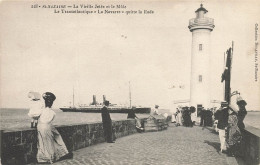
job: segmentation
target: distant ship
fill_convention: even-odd
[[[78,112],[95,113],[100,113],[103,106],[101,105],[91,106],[91,105],[89,106],[72,107],[68,107],[60,108],[63,112]],[[152,108],[146,107],[137,107],[133,108],[120,106],[109,106],[108,109],[110,113],[128,113],[130,109],[134,109],[135,113],[150,113],[151,109]]]
[[[89,105],[80,105],[77,107],[75,107],[74,102],[74,89],[73,91],[73,105],[68,107],[64,107],[60,108],[63,112],[78,112],[95,113],[101,113],[101,110],[103,106],[102,104],[98,104],[96,100],[96,96],[94,94],[93,97],[93,102]],[[151,108],[149,107],[131,107],[131,92],[129,93],[130,99],[130,105],[129,107],[125,106],[118,105],[114,104],[110,104],[108,107],[109,112],[112,113],[128,113],[130,109],[133,109],[135,113],[149,113],[151,112]],[[104,94],[103,97],[103,103],[106,99],[105,95]]]

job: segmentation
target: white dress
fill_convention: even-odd
[[[28,116],[32,118],[39,117],[42,111],[43,105],[43,104],[41,100],[36,101],[30,100],[29,105],[29,111]]]
[[[179,125],[183,125],[183,123],[182,112],[181,111],[179,112],[178,113],[176,117],[176,123],[181,124]]]
[[[173,113],[172,116],[171,122],[174,123],[176,122],[176,113]]]
[[[51,163],[59,159],[69,153],[63,141],[61,136],[57,130],[52,124],[52,120],[53,121],[55,116],[55,112],[51,109],[49,108],[43,108],[40,117],[38,121],[37,129],[38,133],[38,144],[37,149],[38,147],[37,158],[38,162],[49,162]]]

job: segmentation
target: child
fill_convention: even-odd
[[[31,128],[35,128],[37,127],[38,119],[41,113],[41,111],[43,107],[43,105],[41,99],[41,95],[37,92],[30,92],[29,91],[28,96],[30,99],[30,103],[29,107],[30,107],[29,111],[28,116],[31,117]]]

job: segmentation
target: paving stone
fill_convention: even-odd
[[[213,133],[211,129],[204,129],[201,127],[197,126],[190,128],[179,126],[181,127],[176,127],[172,124],[170,124],[169,128],[163,131],[157,132],[138,133],[117,139],[116,143],[102,143],[74,151],[74,158],[55,162],[54,165],[81,165],[85,164],[90,165],[141,165],[228,165],[236,163],[235,159],[229,158],[227,159],[226,155],[219,153],[219,140],[217,134]]]

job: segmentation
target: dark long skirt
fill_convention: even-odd
[[[191,118],[191,116],[189,112],[188,111],[184,111],[183,114],[183,118],[184,122],[183,120],[183,125],[187,127],[192,127],[193,125]]]
[[[238,124],[238,119],[236,114],[234,113],[233,113],[229,115],[228,123],[229,123],[227,131],[227,139],[226,137],[228,152],[229,154],[234,156],[239,155],[239,152],[242,139],[242,135],[240,130],[237,124]]]
[[[205,114],[205,121],[204,126],[207,126],[212,127],[213,126],[213,122],[212,117],[213,113],[210,111],[206,111]]]
[[[106,141],[109,142],[113,141],[113,137],[112,139],[113,136],[112,134],[113,134],[112,126],[112,122],[103,122],[104,134]]]

